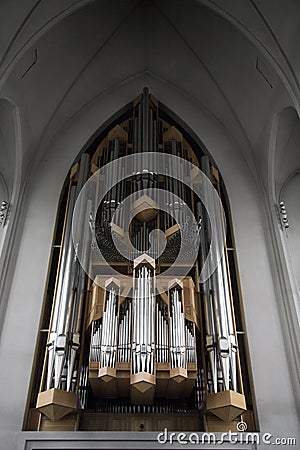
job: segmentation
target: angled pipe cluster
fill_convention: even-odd
[[[142,372],[147,372],[154,375],[154,296],[151,275],[151,270],[144,266],[136,270],[134,304],[133,332],[132,355],[132,373],[135,374]]]
[[[181,290],[177,287],[171,290],[170,320],[170,343],[171,363],[171,367],[175,368],[179,367],[184,368],[186,367],[186,357],[185,334],[185,321],[182,301],[181,298]]]
[[[69,195],[68,210],[66,221],[60,265],[51,323],[49,338],[47,343],[48,353],[48,360],[46,382],[46,389],[55,388],[60,388],[67,391],[73,390],[76,384],[77,376],[77,354],[80,344],[80,336],[83,304],[86,287],[86,275],[79,264],[78,257],[78,252],[83,252],[82,258],[88,261],[89,255],[89,244],[90,236],[88,227],[82,226],[88,221],[92,208],[92,202],[88,201],[80,207],[81,213],[79,221],[76,225],[82,237],[82,242],[73,245],[71,233],[72,216],[75,202],[84,183],[88,179],[89,165],[89,155],[84,154],[81,158],[77,184],[71,186]]]
[[[168,311],[168,307],[162,301],[158,302],[157,300],[156,307],[156,363],[165,363],[169,362],[169,332]]]
[[[220,391],[232,389],[238,391],[237,366],[237,345],[234,319],[234,315],[228,271],[225,252],[223,252],[216,270],[208,280],[203,284],[204,296],[204,310],[206,329],[206,348],[209,362],[208,367],[208,379],[209,391],[215,393]],[[208,248],[209,225],[208,224],[209,219],[202,208],[201,215],[204,220],[204,225],[200,231],[201,239],[201,256],[202,264],[205,259]],[[218,221],[217,226],[224,231],[223,217],[220,213],[219,206],[213,199],[211,193],[207,190],[207,200],[211,210],[214,211],[215,217]],[[201,169],[207,177],[211,177],[208,156],[201,157]],[[201,205],[197,208],[201,209]]]
[[[118,309],[117,292],[116,288],[112,286],[107,293],[105,308],[103,316],[102,329],[101,342],[101,346],[100,367],[115,367],[116,358],[117,338],[117,323],[118,315],[117,317]]]
[[[118,341],[118,362],[130,362],[131,356],[131,333],[132,311],[132,306],[131,301],[126,301],[124,306],[120,312],[119,328]]]

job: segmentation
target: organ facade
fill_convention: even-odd
[[[249,431],[255,429],[249,363],[230,220],[230,214],[223,182],[216,166],[204,149],[157,99],[146,89],[110,124],[99,134],[71,168],[60,203],[45,300],[40,337],[38,341],[26,428],[34,430],[117,430],[136,431],[183,430],[216,431],[234,429],[239,421],[247,422]]]

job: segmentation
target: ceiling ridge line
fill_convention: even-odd
[[[96,57],[104,48],[107,44],[117,32],[122,25],[130,16],[144,0],[139,0],[134,6],[129,12],[129,13],[125,15],[109,35],[102,43],[92,55],[84,66],[78,73],[75,77],[70,85],[67,89],[59,102],[50,116],[49,120],[44,128],[43,133],[44,134],[49,126],[53,118],[70,92],[76,84],[81,76]]]
[[[229,12],[220,6],[213,0],[198,0],[205,6],[216,12],[219,15],[227,20],[231,24],[240,30],[253,44],[262,55],[268,60],[278,76],[291,97],[297,112],[300,117],[300,86],[299,89],[296,83],[296,90],[284,69],[262,41],[248,28],[245,25]]]
[[[0,70],[9,52],[17,38],[20,33],[23,29],[25,25],[29,20],[35,11],[43,1],[44,0],[37,0],[36,2],[25,17],[21,24],[17,29],[10,41],[0,61]]]
[[[252,6],[262,21],[264,25],[269,32],[278,49],[286,63],[289,69],[293,79],[294,83],[295,83],[298,90],[300,89],[300,84],[298,79],[293,69],[289,59],[286,53],[276,37],[271,26],[262,12],[253,0],[249,0]]]
[[[67,97],[70,92],[86,69],[100,52],[101,52],[106,45],[117,32],[122,25],[130,16],[141,4],[145,2],[145,0],[138,0],[135,4],[130,10],[121,20],[109,35],[102,43],[92,55],[84,66],[73,80],[73,81],[51,114],[41,134],[41,136],[36,144],[36,147],[40,145],[43,138],[42,138],[46,133],[49,128],[52,121],[57,112]],[[30,179],[32,170],[33,170],[33,165],[28,174],[28,179]]]
[[[23,52],[24,52],[31,42],[33,43],[41,37],[45,33],[41,33],[44,29],[47,33],[51,29],[50,24],[54,22],[53,27],[59,22],[57,19],[62,16],[62,19],[72,14],[78,10],[83,8],[96,0],[76,0],[72,5],[65,8],[50,18],[31,35],[19,49],[16,53],[11,59],[7,65],[4,69],[2,74],[0,76],[0,83],[3,84],[6,80],[6,76],[10,76],[7,73],[15,61],[22,57]]]
[[[201,66],[202,66],[209,76],[217,88],[232,113],[238,124],[242,132],[253,157],[253,162],[255,166],[256,170],[257,169],[254,158],[254,152],[249,138],[235,110],[225,94],[208,68],[191,45],[187,41],[183,35],[178,29],[175,25],[165,14],[160,8],[155,0],[154,2],[164,18],[170,25],[182,40],[187,47],[192,53]]]

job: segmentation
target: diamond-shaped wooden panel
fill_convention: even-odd
[[[225,422],[230,422],[232,421],[246,410],[246,404],[244,395],[231,390],[227,390],[221,392],[208,394],[207,399],[207,410],[215,415]]]
[[[155,218],[158,212],[159,208],[158,204],[151,198],[147,195],[143,195],[135,201],[132,205],[131,210],[132,215],[137,217],[140,221],[147,222]]]
[[[77,409],[77,394],[72,392],[68,392],[53,388],[49,390],[39,393],[36,406],[39,411],[50,419],[54,422],[58,420],[71,412]]]

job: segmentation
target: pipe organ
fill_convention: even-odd
[[[72,167],[57,233],[59,237],[58,256],[52,266],[52,294],[48,301],[52,311],[44,321],[48,321],[48,338],[40,346],[44,354],[43,364],[36,372],[35,380],[36,392],[31,395],[35,403],[29,414],[39,413],[38,429],[78,429],[113,430],[119,414],[128,412],[128,430],[135,430],[140,419],[146,431],[159,430],[158,412],[165,412],[170,429],[201,430],[228,430],[242,417],[252,417],[251,395],[247,372],[242,319],[234,270],[233,250],[225,246],[216,269],[202,283],[201,272],[215,239],[227,243],[229,235],[225,228],[225,220],[214,192],[224,198],[222,181],[214,164],[145,88],[119,120],[110,127]],[[193,183],[203,183],[204,177],[210,180],[213,191],[206,187],[204,203],[191,188]],[[199,180],[192,169],[189,174],[181,164],[182,159],[202,171]],[[158,153],[169,157],[169,164],[161,174],[161,159],[155,158]],[[214,238],[210,214],[218,218],[217,225],[221,232]],[[131,157],[142,153],[142,167]],[[87,195],[82,197],[81,192],[88,181]],[[96,177],[97,172],[106,166],[110,168]],[[183,277],[180,272],[184,266],[188,267]],[[129,171],[128,156],[133,162]],[[76,207],[80,213],[74,218]],[[183,248],[179,264],[177,258]],[[96,259],[100,251],[103,259]],[[114,268],[113,276],[108,269]],[[101,197],[107,186],[109,190]],[[244,351],[243,362],[240,356]]]

